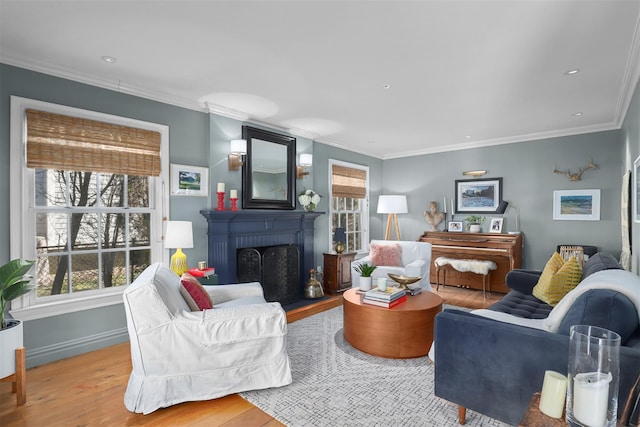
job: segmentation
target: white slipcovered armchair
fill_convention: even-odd
[[[353,261],[351,265],[352,281],[352,287],[358,287],[360,275],[355,269],[358,264],[365,263],[376,265],[376,268],[371,276],[375,286],[376,278],[388,278],[388,273],[423,278],[418,282],[423,290],[432,291],[429,276],[430,276],[431,254],[431,244],[426,242],[410,241],[402,241],[372,240],[370,244],[370,251],[368,256]],[[393,265],[384,265],[386,260],[396,258],[396,262],[392,262]],[[398,256],[394,256],[395,251],[399,252]]]
[[[187,401],[207,400],[247,390],[283,386],[291,383],[292,379],[286,347],[287,322],[285,313],[279,303],[266,303],[260,283],[210,286],[204,287],[213,300],[213,309],[192,312],[180,292],[180,277],[158,262],[150,266],[124,291],[123,297],[131,348],[132,370],[124,398],[125,407],[132,412],[148,414],[160,408]]]

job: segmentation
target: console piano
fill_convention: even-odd
[[[494,292],[507,293],[509,290],[505,283],[505,277],[508,272],[522,266],[523,234],[471,233],[441,232],[427,231],[417,240],[432,243],[432,256],[430,274],[430,282],[436,284],[436,269],[434,263],[436,258],[442,256],[460,259],[469,259],[488,260],[496,263],[497,269],[491,272],[489,289]],[[443,284],[455,286],[463,286],[482,290],[482,276],[471,273],[463,273],[455,271],[451,271],[446,274],[446,280]]]

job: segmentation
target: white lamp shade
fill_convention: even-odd
[[[312,154],[306,153],[301,153],[300,156],[300,166],[307,167],[312,166],[312,158],[313,158]]]
[[[396,214],[401,213],[408,213],[407,201],[405,195],[381,195],[378,200],[377,213],[389,214],[392,213]]]
[[[230,143],[230,152],[231,154],[242,155],[246,154],[247,150],[246,149],[247,143],[246,145],[246,140],[242,139],[237,139],[239,140],[231,140]]]
[[[167,221],[167,224],[165,236],[165,248],[193,248],[193,241],[192,222],[188,221]]]

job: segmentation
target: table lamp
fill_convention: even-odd
[[[193,241],[192,222],[188,221],[167,221],[167,224],[165,236],[165,248],[175,248],[176,251],[171,258],[170,267],[178,276],[181,276],[184,272],[188,270],[186,255],[182,252],[182,248],[193,248]]]
[[[334,229],[334,233],[333,240],[335,244],[335,251],[339,254],[343,252],[345,248],[346,238],[345,228],[339,228]]]
[[[408,213],[407,200],[405,195],[381,195],[378,200],[377,213],[384,213],[388,214],[385,235],[385,240],[390,240],[393,234],[392,223],[395,225],[397,240],[401,240],[400,231],[397,218],[397,213]]]

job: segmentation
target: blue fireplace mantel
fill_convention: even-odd
[[[260,247],[291,244],[297,245],[301,255],[300,282],[300,288],[303,289],[310,269],[314,268],[314,220],[324,212],[291,211],[271,210],[243,210],[233,211],[201,210],[200,212],[206,219],[208,223],[208,265],[215,268],[220,284],[237,283],[237,250],[243,248]]]

